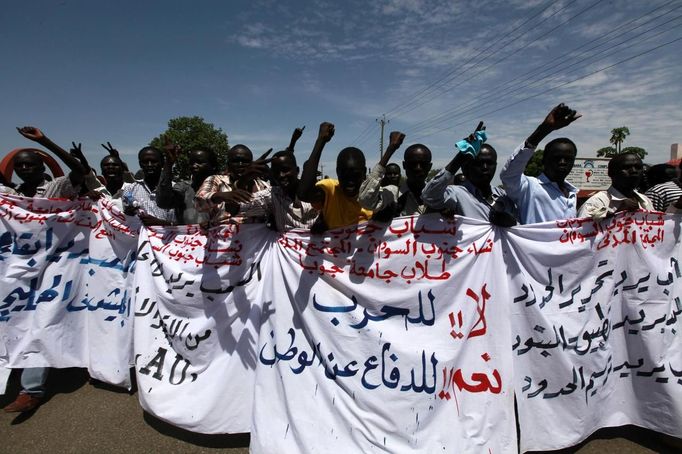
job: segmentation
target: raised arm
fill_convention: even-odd
[[[335,130],[334,125],[324,121],[320,126],[318,136],[310,156],[308,160],[304,163],[298,191],[298,195],[300,200],[311,203],[323,203],[325,196],[323,190],[316,187],[316,176],[322,151],[325,145],[330,141],[334,134]]]
[[[183,194],[173,190],[172,185],[172,174],[173,166],[181,152],[180,148],[176,145],[166,141],[163,150],[165,157],[164,166],[162,170],[156,192],[156,203],[159,208],[168,209],[184,209],[185,207]]]
[[[427,206],[434,209],[441,210],[445,208],[449,199],[452,204],[456,204],[455,192],[448,189],[454,176],[461,167],[468,161],[475,158],[486,138],[485,134],[478,134],[485,129],[484,122],[480,121],[475,131],[466,138],[456,144],[456,148],[457,152],[451,161],[427,183],[421,194],[422,199]],[[454,205],[446,208],[455,209]]]
[[[393,192],[389,189],[381,187],[381,181],[385,175],[386,167],[392,157],[402,144],[406,135],[398,131],[394,131],[390,133],[388,146],[377,165],[372,170],[369,175],[361,185],[359,190],[358,201],[363,208],[374,211],[380,211],[397,201],[397,196],[393,197]]]
[[[73,141],[72,144],[72,148],[68,151],[71,155],[80,161],[86,172],[83,181],[88,191],[95,191],[98,193],[103,193],[108,194],[104,186],[99,180],[96,175],[96,173],[89,164],[82,150],[81,142],[76,145]]]
[[[50,139],[38,128],[30,126],[21,127],[16,129],[22,136],[39,144],[51,151],[63,161],[68,166],[71,171],[69,175],[70,181],[75,185],[82,183],[84,177],[87,172],[79,160],[79,159],[73,156],[55,143]]]
[[[304,126],[300,128],[295,128],[295,130],[293,131],[290,143],[286,149],[286,151],[294,152],[295,145],[302,135],[305,128],[305,126]]]
[[[582,116],[562,103],[552,109],[540,125],[535,130],[512,154],[503,167],[500,176],[507,193],[513,200],[517,201],[523,188],[523,173],[535,150],[538,145],[546,136],[555,131],[565,127]]]

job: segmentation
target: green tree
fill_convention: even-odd
[[[168,130],[151,140],[150,145],[162,149],[167,138],[172,143],[178,145],[184,152],[178,159],[174,167],[174,178],[180,180],[190,178],[187,156],[187,152],[196,149],[212,149],[218,157],[219,171],[226,167],[226,155],[229,148],[227,135],[220,128],[216,128],[213,124],[206,122],[202,117],[196,116],[190,117],[185,116],[170,119],[168,123]]]
[[[610,143],[614,145],[617,150],[617,153],[620,154],[621,152],[621,148],[622,144],[627,136],[630,135],[630,131],[628,127],[625,126],[621,127],[612,129],[611,134]]]
[[[543,169],[542,159],[544,154],[542,149],[537,149],[528,163],[524,171],[525,175],[536,177],[542,173]]]
[[[610,146],[607,146],[609,147],[605,147],[601,148],[596,152],[598,157],[611,157],[619,153],[617,151],[614,147]]]

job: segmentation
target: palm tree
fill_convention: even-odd
[[[621,146],[625,139],[630,133],[629,128],[625,126],[617,128],[611,130],[612,135],[610,139],[610,143],[612,143],[616,148],[619,155],[621,152]]]

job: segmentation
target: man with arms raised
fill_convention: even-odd
[[[364,155],[361,150],[353,147],[347,147],[340,151],[337,157],[337,165],[336,170],[338,179],[326,179],[316,182],[317,169],[323,148],[330,141],[334,134],[334,125],[326,122],[321,124],[318,136],[309,159],[305,162],[298,190],[299,200],[310,203],[321,210],[325,229],[332,229],[368,221],[372,215],[371,211],[363,208],[358,201],[358,195],[360,187],[366,176],[366,163]]]
[[[76,198],[80,190],[80,186],[84,179],[85,171],[79,160],[67,152],[53,142],[37,128],[29,126],[17,129],[21,135],[44,146],[52,151],[72,169],[68,176],[59,177],[50,182],[45,179],[45,168],[42,158],[34,151],[26,150],[19,152],[13,157],[14,169],[22,182],[14,193],[28,197]],[[45,392],[45,385],[49,369],[44,367],[24,368],[21,375],[21,390],[15,401],[4,407],[4,412],[26,412],[37,408],[42,402]]]
[[[498,225],[508,227],[516,224],[515,216],[516,212],[514,203],[503,190],[490,184],[495,174],[497,163],[497,154],[495,149],[487,144],[482,144],[479,151],[472,154],[459,151],[455,157],[427,184],[422,193],[422,197],[426,205],[435,210],[441,211],[446,210],[455,214],[485,221]],[[450,184],[455,174],[461,168],[466,179],[462,185]],[[481,122],[477,131],[484,128]]]
[[[266,212],[270,221],[279,232],[297,228],[310,229],[318,217],[319,211],[309,203],[301,201],[298,196],[298,191],[300,183],[298,178],[299,170],[294,152],[294,145],[303,132],[303,128],[295,128],[289,147],[274,154],[271,163],[271,180],[272,186],[254,194],[251,201],[240,205],[240,211],[248,211],[259,205]]]
[[[537,178],[524,175],[525,169],[539,143],[549,134],[567,126],[582,116],[564,104],[560,104],[553,109],[536,129],[514,152],[503,167],[500,176],[507,194],[516,204],[521,224],[537,223],[576,217],[577,188],[565,181],[573,166],[577,152],[576,146],[570,139],[560,138],[550,141],[545,147],[543,158],[543,172]]]
[[[426,184],[426,179],[432,166],[432,157],[430,149],[422,144],[414,144],[406,148],[404,155],[403,166],[406,176],[406,182],[400,186],[380,186],[388,168],[386,164],[403,142],[405,135],[399,132],[395,131],[390,134],[389,144],[379,163],[374,167],[360,189],[359,201],[364,208],[374,211],[376,219],[383,221],[388,221],[394,216],[423,214],[426,208],[422,200],[422,192]]]

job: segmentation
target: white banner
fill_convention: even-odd
[[[168,229],[146,229],[141,233],[135,283],[135,361],[140,401],[143,408],[161,419],[188,430],[203,433],[237,433],[250,431],[254,373],[257,363],[257,344],[261,321],[272,309],[261,294],[264,280],[271,268],[267,246],[273,243],[274,234],[262,225],[231,225],[209,230],[208,238],[193,225]]]
[[[517,448],[514,413],[506,280],[500,251],[489,225],[468,220],[466,225],[429,216],[397,219],[389,228],[369,224],[339,230],[324,238],[291,232],[280,237],[273,259],[272,278],[265,281],[276,312],[265,321],[261,332],[251,444],[252,453],[421,452],[515,453]]]
[[[521,432],[521,450],[553,450],[577,444],[599,428],[631,424],[682,437],[682,357],[680,285],[682,276],[678,260],[680,256],[680,217],[640,213],[615,217],[600,224],[587,220],[572,220],[515,228],[509,235],[509,252],[506,256],[511,283],[511,293],[514,365]]]
[[[132,278],[131,268],[134,263],[137,237],[125,223],[126,217],[104,201],[94,205],[88,201],[59,201],[4,195],[0,197],[0,361],[10,368],[39,367],[86,367],[92,377],[119,386],[130,387],[129,368],[131,364],[132,327],[130,323]]]
[[[125,222],[130,220],[104,202],[38,200],[0,196],[0,364],[10,367],[86,367],[94,378],[118,385],[128,385],[134,332],[134,359],[142,407],[156,416],[185,429],[205,433],[252,432],[253,453],[345,452],[516,452],[513,392],[518,400],[522,450],[559,449],[576,444],[601,427],[634,424],[682,438],[682,343],[680,339],[680,217],[653,213],[623,214],[597,225],[590,220],[573,220],[503,229],[469,219],[445,220],[432,216],[397,218],[390,226],[364,225],[332,231],[325,237],[294,231],[280,236],[259,225],[226,226],[203,232],[192,226],[146,229],[138,239]]]

